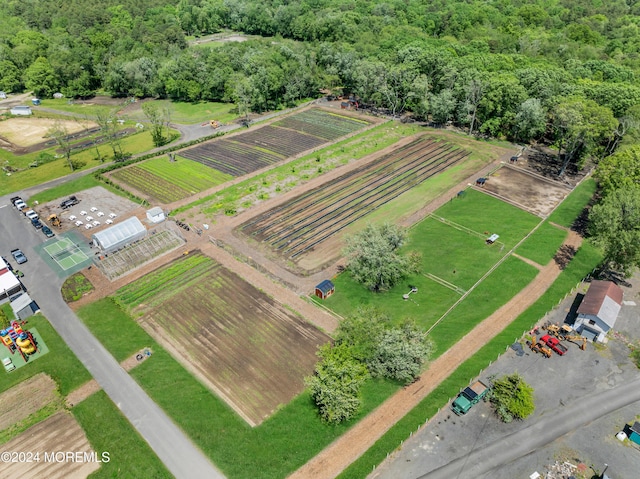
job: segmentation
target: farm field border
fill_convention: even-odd
[[[251,219],[238,228],[244,235],[256,235],[257,239],[266,242],[271,248],[292,259],[297,257],[364,216],[430,177],[439,173],[464,158],[468,153],[422,137],[409,144],[400,147],[392,153],[381,157],[374,163],[370,162],[333,180],[330,185],[320,186]]]
[[[181,156],[234,176],[244,176],[281,161],[290,161],[294,157],[353,133],[375,123],[374,121],[353,119],[346,115],[339,115],[317,107],[310,107],[292,113],[285,118],[299,118],[301,123],[309,125],[309,132],[278,126],[283,120],[279,119],[251,130],[201,144],[197,146],[181,151]],[[313,135],[313,131],[329,128],[333,133],[325,138]],[[308,122],[305,118],[314,120]]]
[[[163,343],[169,345],[177,360],[188,369],[197,371],[197,376],[213,391],[221,397],[252,426],[259,424],[275,411],[280,404],[286,404],[304,389],[303,377],[312,373],[316,358],[317,347],[329,341],[329,337],[225,267],[198,251],[173,261],[115,292],[117,302],[137,317],[144,329]]]

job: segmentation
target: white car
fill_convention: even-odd
[[[38,214],[33,210],[32,209],[25,212],[25,216],[31,220],[37,219],[38,218]]]
[[[27,204],[22,200],[17,200],[14,204],[15,207],[19,210],[21,210],[27,207]]]

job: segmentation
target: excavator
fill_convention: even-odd
[[[587,339],[584,337],[579,335],[573,334],[571,335],[566,335],[562,338],[565,340],[573,343],[579,345],[580,349],[584,351],[586,348]]]
[[[565,324],[559,326],[556,324],[549,324],[546,328],[549,333],[561,340],[572,342],[578,345],[582,351],[586,350],[587,339],[577,334],[571,329],[571,327]]]
[[[546,347],[541,343],[539,341],[538,343],[536,338],[534,338],[534,341],[528,343],[531,350],[535,352],[540,353],[547,358],[551,357],[552,355],[552,350]]]
[[[56,227],[61,228],[61,221],[59,217],[55,214],[51,214],[48,219],[48,220],[51,224],[51,225]]]

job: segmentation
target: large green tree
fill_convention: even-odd
[[[489,397],[498,417],[504,422],[510,422],[514,419],[524,419],[531,415],[535,409],[534,396],[534,389],[517,373],[512,373],[493,380],[492,387]]]
[[[38,57],[35,61],[25,72],[24,77],[25,85],[28,89],[33,91],[36,96],[50,98],[56,91],[58,87],[58,81],[55,75],[55,72],[46,57]]]
[[[318,354],[320,360],[316,365],[315,374],[305,379],[306,384],[310,391],[312,398],[318,407],[319,414],[325,422],[336,424],[349,419],[357,412],[361,404],[360,388],[368,375],[365,365],[354,359],[347,345],[340,345],[334,346],[328,343],[319,349]]]
[[[618,189],[623,189],[640,188],[640,146],[635,146],[620,151],[601,160],[597,166],[595,171],[595,175],[598,179],[598,183],[603,195],[606,196],[610,193]]]
[[[619,188],[609,192],[603,200],[592,208],[589,217],[589,231],[594,242],[601,247],[604,253],[604,263],[606,267],[623,273],[627,276],[631,275],[634,269],[640,265],[640,187],[633,187],[629,188]]]
[[[413,254],[405,255],[400,254],[398,250],[406,238],[405,230],[393,224],[386,223],[381,225],[368,224],[362,231],[347,238],[344,252],[347,258],[347,269],[356,281],[375,291],[381,291],[392,287],[401,279],[412,272],[416,272],[420,262],[419,256]]]

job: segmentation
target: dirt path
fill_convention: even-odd
[[[97,392],[101,389],[96,380],[92,379],[70,393],[66,398],[66,404],[68,407],[72,407],[86,399],[93,394]],[[140,350],[119,364],[128,372],[148,358],[148,356],[144,354],[144,350]],[[142,360],[137,359],[138,354],[143,356]]]
[[[399,391],[380,406],[289,477],[289,479],[327,479],[336,477],[353,462],[363,454],[386,432],[431,392],[460,365],[500,332],[540,297],[556,279],[561,271],[555,262],[551,260],[538,274],[531,283],[507,303],[478,325],[455,345],[433,362],[417,382]],[[564,243],[578,249],[583,239],[574,232],[570,232]]]

